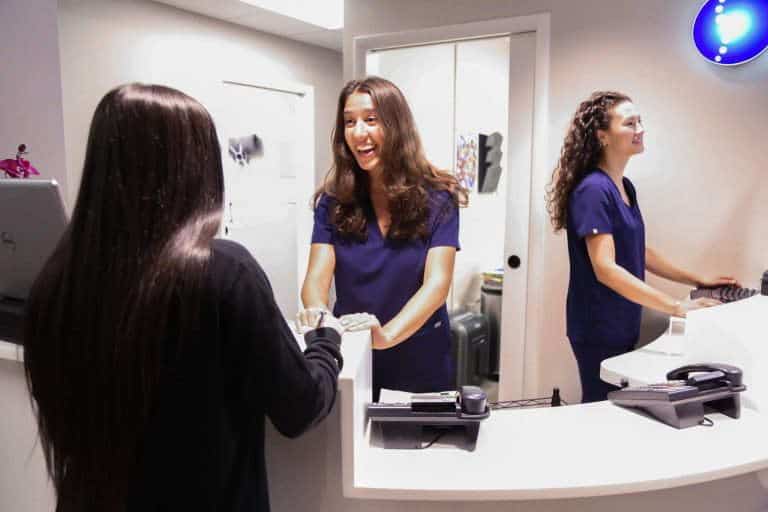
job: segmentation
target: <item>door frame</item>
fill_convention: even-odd
[[[550,173],[547,154],[548,144],[550,46],[550,13],[541,13],[532,15],[497,19],[390,33],[354,37],[352,43],[352,69],[354,79],[366,76],[366,57],[369,51],[412,46],[437,44],[481,38],[512,36],[523,33],[535,33],[535,58],[531,150],[529,182],[517,183],[523,188],[529,188],[528,197],[517,201],[522,211],[528,212],[518,225],[528,225],[528,240],[521,240],[521,246],[518,253],[527,257],[520,266],[526,273],[523,286],[524,304],[513,306],[521,308],[520,322],[511,326],[517,333],[512,335],[512,342],[501,343],[499,400],[508,400],[539,394],[539,347],[537,336],[541,331],[541,306],[546,294],[534,285],[543,281],[544,269],[536,265],[537,257],[543,253],[548,217],[544,201],[532,200],[543,195]],[[506,149],[507,155],[511,155],[510,146],[514,138],[510,114],[510,128]],[[506,307],[502,306],[502,317],[508,317],[511,306],[507,300]],[[511,283],[506,281],[505,292]]]

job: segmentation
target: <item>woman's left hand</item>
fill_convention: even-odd
[[[708,288],[722,286],[735,286],[739,287],[741,286],[737,279],[733,277],[729,276],[701,276],[697,281],[697,287],[706,287]]]
[[[340,320],[346,331],[351,332],[371,329],[372,347],[375,349],[384,349],[389,348],[389,341],[379,321],[375,315],[368,313],[356,313],[341,316]]]

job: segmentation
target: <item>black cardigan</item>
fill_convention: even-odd
[[[343,363],[339,350],[340,338],[332,329],[319,329],[310,337],[308,348],[302,353],[277,306],[266,275],[247,250],[233,242],[218,240],[213,243],[213,253],[207,277],[207,293],[202,313],[202,331],[192,339],[181,340],[177,356],[168,358],[155,413],[146,433],[142,454],[141,473],[132,486],[127,508],[128,512],[181,511],[189,512],[269,511],[269,504],[264,451],[264,422],[267,415],[281,434],[294,438],[319,422],[330,412],[335,400],[338,374]]]

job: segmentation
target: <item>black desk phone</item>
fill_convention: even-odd
[[[490,416],[490,410],[487,404],[487,394],[478,386],[462,386],[460,390],[431,393],[412,394],[409,403],[370,403],[367,407],[368,416],[372,422],[379,424],[385,438],[390,438],[389,446],[400,448],[417,448],[420,441],[416,442],[424,428],[458,428],[464,430],[468,444],[468,449],[473,450],[478,436],[480,422]]]
[[[607,397],[615,404],[640,409],[663,422],[677,428],[686,428],[704,422],[704,406],[708,408],[734,418],[740,417],[740,398],[738,394],[746,389],[742,382],[742,371],[735,366],[719,363],[710,363],[684,366],[666,373],[667,382],[644,386],[628,387],[610,392]]]

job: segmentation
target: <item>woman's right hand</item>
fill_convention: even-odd
[[[723,303],[713,298],[703,297],[695,299],[687,299],[677,303],[673,316],[685,318],[689,311],[720,305]]]
[[[344,333],[345,329],[341,322],[326,308],[322,307],[311,307],[299,311],[296,316],[296,327],[298,332],[302,335],[311,330],[321,327],[326,327],[334,329],[341,335]]]
[[[328,312],[323,317],[320,327],[325,327],[330,328],[334,330],[341,336],[343,335],[346,329],[337,317],[333,316],[332,313]]]

